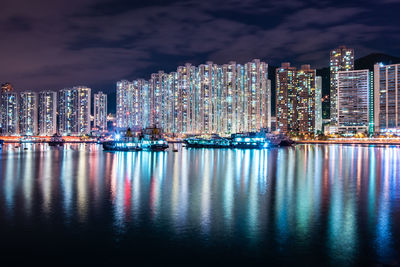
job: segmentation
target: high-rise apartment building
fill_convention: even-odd
[[[91,89],[83,86],[78,86],[70,89],[64,89],[59,91],[58,96],[58,116],[59,120],[58,125],[59,133],[65,135],[85,135],[90,133],[90,118],[91,96]]]
[[[354,49],[348,48],[345,46],[341,46],[336,49],[330,50],[330,116],[331,120],[330,125],[330,132],[337,132],[337,124],[338,106],[337,108],[338,97],[337,93],[338,87],[337,82],[338,84],[338,71],[348,71],[354,69]]]
[[[77,102],[77,91],[72,89],[63,89],[58,92],[58,133],[65,135],[73,135],[77,134],[77,111],[76,109],[78,105]]]
[[[117,82],[117,101],[116,124],[117,128],[130,128],[134,130],[139,130],[144,127],[148,126],[150,118],[150,103],[149,86],[149,82],[144,80],[138,80],[131,82],[125,80]],[[146,112],[141,112],[145,110]]]
[[[33,92],[25,91],[27,92],[21,92],[19,96],[18,107],[19,105],[19,135],[37,135],[38,131],[38,104],[37,93]]]
[[[381,63],[374,65],[374,87],[375,89],[374,94],[375,108],[374,112],[375,116],[375,130],[378,132],[389,132],[400,133],[400,64],[385,65]]]
[[[86,135],[90,133],[91,129],[90,121],[91,107],[91,89],[87,87],[83,86],[77,86],[77,87],[72,88],[78,92],[78,102],[77,100],[78,106],[77,105],[78,113],[78,135]]]
[[[57,93],[52,91],[43,91],[38,93],[38,127],[39,135],[48,136],[53,135],[57,133]]]
[[[94,94],[94,127],[98,128],[101,131],[105,131],[107,128],[107,95],[102,92],[97,92],[99,93]]]
[[[282,66],[276,70],[277,94],[276,106],[277,114],[276,122],[278,131],[285,134],[315,134],[315,97],[316,75],[315,69],[311,69],[309,65],[303,65],[298,71],[295,67],[291,67],[289,63],[282,63]]]
[[[13,91],[13,88],[11,84],[7,82],[8,83],[4,83],[1,85],[0,98],[0,129],[2,129],[3,118],[4,119],[6,119],[2,117],[6,114],[4,109],[6,108],[3,105],[3,96],[5,93]],[[5,98],[4,101],[6,100]]]
[[[276,68],[276,128],[279,132],[287,134],[295,130],[290,126],[294,125],[296,119],[295,112],[296,85],[296,68],[290,66],[290,63],[282,63],[280,68]]]
[[[2,134],[5,135],[17,135],[18,133],[18,94],[14,92],[8,91],[10,92],[2,92],[2,107],[3,111],[2,118]]]
[[[253,61],[242,65],[231,62],[222,66],[209,62],[196,67],[189,64],[178,67],[176,72],[168,73],[160,72],[152,74],[148,82],[141,80],[131,82],[121,81],[117,83],[117,127],[124,128],[134,128],[138,126],[144,127],[148,125],[155,125],[162,128],[165,132],[181,134],[186,133],[191,134],[214,133],[225,134],[241,132],[256,131],[263,129],[270,130],[270,103],[271,91],[268,82],[268,65],[258,60]],[[136,97],[130,97],[135,94],[139,96],[140,101],[135,101]],[[134,102],[127,101],[127,97],[132,100]]]
[[[315,129],[316,133],[322,133],[322,77],[320,76],[316,76],[315,96]]]
[[[315,106],[315,98],[316,76],[316,70],[310,68],[310,65],[302,65],[301,69],[297,70],[296,75],[296,98],[297,96],[295,112],[297,119],[295,122],[295,129],[297,129],[297,132],[301,134],[315,134],[315,115],[316,111]]]
[[[356,70],[352,71],[338,71],[338,81],[337,86],[338,100],[337,107],[338,111],[337,124],[337,129],[338,133],[347,134],[352,134],[360,132],[367,133],[373,133],[373,119],[370,118],[370,114],[373,114],[373,101],[373,97],[369,95],[374,92],[371,90],[372,82],[372,76],[369,70]]]

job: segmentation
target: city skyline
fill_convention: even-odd
[[[116,130],[130,129],[139,130],[152,125],[157,125],[169,134],[206,134],[217,133],[223,135],[242,132],[275,131],[291,135],[316,135],[323,132],[344,134],[392,132],[399,133],[398,113],[392,101],[399,87],[400,64],[391,64],[375,63],[374,71],[353,69],[353,49],[342,46],[330,52],[331,64],[331,71],[336,62],[344,62],[344,68],[334,66],[330,89],[336,90],[337,100],[337,115],[323,128],[322,123],[322,77],[316,75],[316,70],[306,63],[298,69],[287,63],[276,69],[276,81],[277,93],[273,96],[267,63],[256,59],[243,65],[235,62],[219,65],[210,62],[196,66],[187,63],[183,66],[178,66],[176,72],[166,73],[162,71],[152,74],[149,80],[120,81],[116,83],[117,100]],[[42,91],[38,93],[31,91],[16,92],[10,83],[2,84],[1,101],[1,126],[3,135],[51,135],[56,133],[81,136],[90,134],[94,131],[105,132],[107,127],[107,95],[100,91],[92,96],[92,89],[85,86],[76,86],[55,91]],[[277,113],[275,121],[276,127],[272,124],[272,100],[275,96]]]

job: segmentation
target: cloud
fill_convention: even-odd
[[[278,65],[283,61],[291,61],[295,64],[309,63],[317,67],[327,65],[329,49],[341,44],[352,46],[363,53],[376,50],[395,50],[396,44],[377,42],[399,34],[399,29],[393,26],[400,19],[393,17],[391,23],[374,24],[374,15],[378,6],[370,7],[324,1],[260,1],[256,0],[166,1],[154,0],[141,2],[122,0],[87,0],[66,2],[61,0],[23,1],[15,1],[7,0],[0,21],[0,33],[3,40],[0,45],[1,60],[0,71],[0,81],[9,81],[22,90],[57,89],[78,84],[83,84],[111,90],[115,81],[121,79],[148,78],[151,73],[159,70],[174,71],[178,65],[188,62],[199,64],[209,60],[222,64],[232,60],[243,63],[254,58],[260,58],[274,65]]]

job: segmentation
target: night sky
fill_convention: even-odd
[[[159,70],[174,71],[178,65],[188,62],[198,65],[209,60],[222,64],[234,60],[241,64],[257,57],[276,67],[283,61],[290,61],[296,65],[309,63],[316,68],[327,66],[329,61],[329,50],[342,44],[355,48],[356,58],[375,52],[399,56],[400,38],[400,0],[352,1],[304,1],[298,0],[278,1],[235,0],[193,1],[169,1],[87,0],[71,1],[43,0],[1,0],[0,82],[11,82],[17,91],[50,89],[55,90],[76,85],[87,85],[95,91],[102,90],[108,92],[115,92],[115,81],[123,79],[149,78],[150,74]]]

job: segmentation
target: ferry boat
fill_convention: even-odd
[[[244,134],[233,134],[231,137],[231,148],[246,149],[261,149],[270,147],[270,142],[264,137],[256,133],[248,133]]]
[[[26,135],[27,136],[22,136],[20,139],[20,143],[31,143],[36,141],[34,137]]]
[[[162,138],[160,129],[155,127],[150,127],[144,129],[137,137],[133,135],[130,129],[127,130],[126,137],[121,138],[117,133],[114,141],[103,142],[103,149],[106,151],[139,151],[143,150],[150,151],[165,151],[168,147],[168,143]]]
[[[123,140],[113,141],[106,141],[102,143],[103,145],[103,150],[108,151],[127,151],[125,152],[140,151],[141,149],[140,144],[135,140],[127,140],[124,138]]]
[[[169,146],[167,141],[163,139],[161,133],[161,129],[160,129],[156,127],[147,127],[142,131],[140,135],[141,147],[143,150],[152,151],[162,151],[166,150]]]
[[[203,136],[188,138],[184,139],[184,143],[186,147],[191,148],[230,148],[231,144],[229,139],[223,138],[217,135],[214,135],[210,136]]]
[[[103,150],[108,151],[124,151],[129,152],[136,151],[140,151],[141,149],[140,143],[137,137],[134,137],[132,133],[130,128],[128,128],[125,136],[121,138],[119,134],[115,134],[115,137],[113,141],[106,141],[102,143],[103,146]]]
[[[50,141],[48,143],[49,146],[63,146],[65,141],[63,140],[62,136],[58,135],[59,134],[54,134],[50,139]]]

